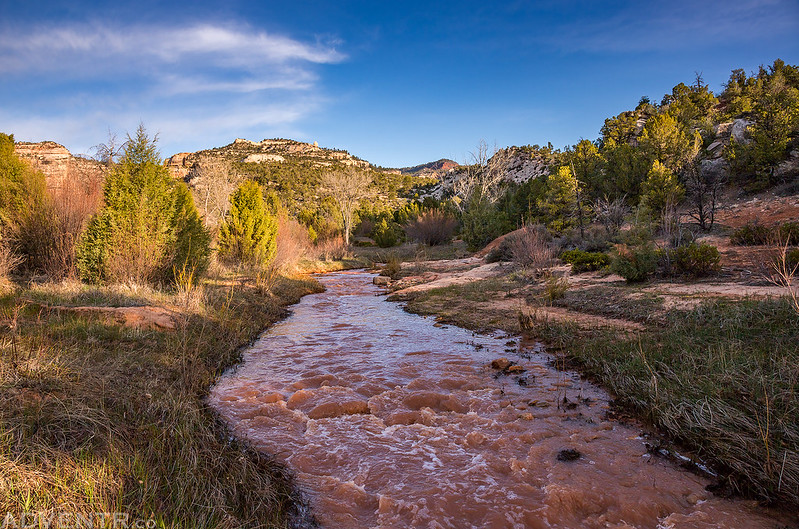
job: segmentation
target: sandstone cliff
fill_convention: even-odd
[[[41,171],[45,176],[47,187],[51,190],[61,189],[71,182],[85,183],[104,179],[106,172],[105,166],[95,160],[74,156],[63,145],[50,141],[44,141],[39,143],[19,142],[15,143],[15,152],[22,159],[26,160],[36,169]]]

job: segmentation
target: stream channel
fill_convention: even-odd
[[[244,354],[244,363],[222,376],[208,399],[238,435],[290,467],[322,528],[343,528],[774,528],[781,525],[753,502],[717,498],[705,490],[708,479],[680,469],[672,461],[649,454],[640,430],[607,418],[609,394],[572,372],[553,369],[552,360],[537,344],[521,344],[518,338],[505,335],[482,335],[405,312],[400,304],[387,302],[369,273],[358,271],[320,275],[326,292],[304,297],[287,319],[271,327]],[[489,365],[502,356],[522,366],[505,375]]]

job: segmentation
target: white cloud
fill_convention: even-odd
[[[296,132],[296,123],[319,111],[326,99],[321,95],[319,66],[344,61],[346,57],[331,44],[316,42],[309,43],[242,25],[204,23],[180,27],[158,26],[110,27],[98,23],[61,27],[16,28],[0,31],[0,74],[8,81],[0,94],[13,87],[19,92],[14,107],[0,108],[0,122],[23,141],[55,140],[80,153],[103,140],[107,129],[124,132],[143,122],[153,133],[161,132],[163,153],[168,156],[178,148],[206,148],[239,136],[259,137]]]
[[[340,62],[346,57],[330,45],[305,43],[286,37],[244,27],[202,24],[179,28],[165,27],[108,27],[96,24],[68,27],[42,27],[32,30],[28,29],[6,30],[0,36],[0,72],[12,73],[38,71],[68,71],[79,65],[92,64],[95,71],[111,68],[124,68],[128,65],[156,61],[164,65],[187,64],[209,66],[239,67],[254,72],[265,66],[302,62],[319,64]],[[90,74],[91,71],[79,70],[75,73]]]

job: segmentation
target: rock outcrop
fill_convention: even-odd
[[[315,142],[311,144],[287,139],[266,139],[259,142],[239,138],[227,146],[190,153],[178,153],[167,159],[166,164],[175,178],[192,179],[192,173],[199,172],[204,164],[217,162],[270,163],[299,162],[309,162],[318,166],[332,166],[336,164],[365,168],[371,167],[369,163],[341,150],[322,148]]]
[[[45,176],[47,187],[51,190],[63,189],[68,183],[78,182],[82,183],[103,181],[106,173],[106,167],[98,161],[87,158],[73,156],[67,148],[50,140],[36,143],[26,142],[16,142],[15,147],[15,153],[22,159],[27,161],[36,169],[42,172]]]
[[[533,179],[546,177],[549,173],[550,161],[536,151],[521,147],[512,146],[507,148],[498,150],[487,163],[488,166],[494,166],[502,173],[504,181],[517,184],[521,184]],[[440,199],[452,191],[458,181],[468,175],[468,168],[464,166],[457,166],[438,176],[439,183],[433,187],[425,194]]]

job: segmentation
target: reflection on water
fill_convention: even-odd
[[[386,302],[365,272],[350,272],[322,276],[327,292],[305,297],[289,318],[270,329],[244,356],[244,365],[224,376],[213,390],[210,401],[240,436],[286,463],[295,473],[323,527],[336,528],[573,528],[640,527],[655,528],[776,527],[750,503],[719,500],[705,490],[705,480],[648,455],[638,431],[604,418],[609,396],[575,374],[550,369],[547,356],[533,349],[529,354],[509,337],[477,336],[460,328],[435,326],[433,320],[406,313],[398,305]],[[490,367],[492,359],[505,356],[521,365],[517,373],[502,374]]]

